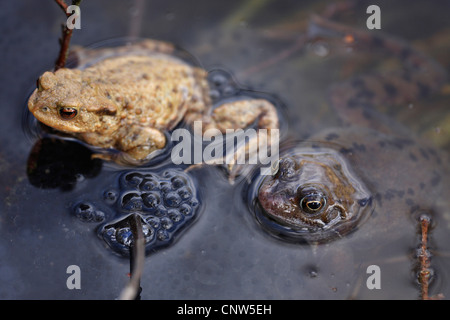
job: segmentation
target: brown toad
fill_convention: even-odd
[[[85,69],[73,69],[63,68],[53,72],[46,72],[38,79],[38,87],[29,98],[28,108],[39,121],[50,127],[62,132],[70,134],[90,145],[105,148],[113,148],[123,152],[135,160],[148,160],[153,151],[164,148],[166,144],[166,132],[172,129],[183,120],[189,125],[198,120],[203,122],[203,132],[211,128],[216,128],[223,132],[227,129],[244,128],[255,122],[261,128],[273,129],[278,127],[278,119],[276,109],[269,101],[262,99],[250,99],[227,102],[212,110],[206,71],[191,65],[175,55],[175,49],[171,44],[149,40],[145,40],[135,44],[111,49],[81,50],[77,51],[79,65]]]

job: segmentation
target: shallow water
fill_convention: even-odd
[[[46,171],[34,181],[27,173],[27,163],[37,139],[24,131],[22,118],[27,98],[34,88],[37,77],[44,71],[52,68],[58,51],[62,13],[55,3],[48,1],[36,7],[18,2],[3,2],[0,13],[3,35],[0,40],[2,63],[0,99],[4,113],[0,120],[0,198],[0,299],[116,299],[128,279],[129,262],[106,247],[96,233],[97,224],[80,221],[71,211],[73,204],[81,199],[101,198],[103,191],[116,183],[121,170],[115,166],[93,162],[74,146],[62,147],[57,143],[53,155],[61,150],[85,161],[80,175],[78,162],[69,164],[70,155],[55,166],[60,171]],[[243,194],[245,183],[229,184],[223,172],[212,166],[189,172],[201,194],[201,211],[197,220],[169,247],[147,256],[141,282],[143,299],[336,299],[418,298],[419,290],[412,271],[414,263],[413,252],[418,243],[418,234],[413,222],[405,224],[405,236],[393,242],[369,251],[354,245],[354,236],[314,247],[284,242],[274,238],[262,230],[249,210]],[[106,39],[135,35],[174,42],[193,54],[207,70],[222,68],[230,72],[241,86],[274,94],[283,101],[289,113],[288,133],[300,140],[326,127],[340,126],[340,121],[327,103],[327,88],[334,82],[371,69],[388,70],[396,65],[385,52],[348,53],[332,43],[305,48],[300,45],[299,37],[305,30],[309,14],[321,12],[328,1],[261,1],[259,6],[253,1],[231,1],[221,4],[201,0],[194,7],[182,1],[147,1],[142,16],[128,2],[118,1],[82,2],[82,29],[74,31],[73,44],[90,45]],[[439,61],[449,71],[449,39],[448,2],[439,1],[425,8],[422,1],[379,1],[382,12],[382,31],[405,39]],[[390,116],[444,151],[449,152],[448,112],[444,109],[449,101],[448,90],[426,100],[389,112]],[[434,249],[432,263],[436,275],[431,286],[431,293],[450,297],[449,278],[450,253],[448,234],[449,219],[447,210],[437,222],[439,232],[432,234],[431,245]],[[381,290],[368,290],[366,267],[372,264],[381,266],[382,286]],[[67,267],[75,264],[81,268],[81,290],[67,290]],[[364,29],[367,3],[363,2],[353,14],[342,20]]]

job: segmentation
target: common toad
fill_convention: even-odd
[[[62,132],[70,134],[90,145],[105,148],[112,148],[122,151],[135,160],[146,160],[153,151],[164,148],[167,143],[165,133],[175,127],[183,120],[190,124],[197,120],[203,121],[202,131],[217,127],[222,133],[227,129],[245,128],[256,121],[258,128],[270,129],[278,128],[278,118],[276,109],[269,101],[262,99],[246,99],[224,103],[212,109],[206,70],[193,66],[176,56],[174,46],[167,43],[150,40],[144,40],[136,44],[110,49],[81,49],[76,52],[81,69],[62,68],[54,72],[46,72],[38,79],[38,87],[29,98],[28,108],[39,121],[50,127]]]

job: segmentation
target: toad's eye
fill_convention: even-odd
[[[78,112],[77,109],[69,107],[63,107],[59,109],[59,113],[61,118],[65,120],[69,120],[75,118]]]
[[[318,193],[313,193],[305,195],[300,201],[300,204],[303,211],[310,214],[315,214],[319,212],[325,207],[326,201],[325,197],[322,194]]]

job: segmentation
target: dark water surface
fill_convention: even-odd
[[[42,1],[36,6],[30,1],[5,1],[0,5],[1,47],[0,99],[3,113],[0,124],[0,299],[116,299],[128,280],[129,260],[114,254],[96,234],[96,222],[82,222],[70,210],[78,200],[100,201],[104,191],[117,183],[121,170],[115,166],[90,160],[90,154],[77,144],[43,141],[28,132],[28,123],[23,121],[27,98],[34,88],[37,78],[43,71],[52,69],[59,49],[60,25],[65,19],[59,7],[52,1]],[[393,298],[416,299],[420,292],[414,276],[414,250],[418,243],[418,232],[409,219],[406,226],[412,233],[368,253],[354,243],[351,237],[315,247],[282,242],[265,233],[254,219],[247,206],[244,180],[231,186],[222,171],[212,167],[189,172],[201,194],[201,211],[197,220],[171,246],[147,256],[142,281],[142,299],[362,299]],[[286,105],[289,114],[288,133],[299,140],[323,128],[340,125],[340,121],[327,103],[327,88],[332,83],[374,68],[385,70],[396,66],[388,54],[379,52],[356,54],[347,58],[343,49],[321,44],[308,50],[301,46],[301,36],[305,31],[310,14],[322,12],[328,1],[194,1],[157,1],[149,1],[140,9],[140,1],[83,1],[81,7],[81,30],[74,30],[73,44],[88,45],[109,39],[134,35],[174,42],[194,55],[205,69],[223,68],[235,76],[235,80],[243,86],[274,94]],[[405,39],[440,62],[448,73],[450,40],[449,2],[433,1],[433,6],[421,1],[379,1],[375,3],[363,2],[343,20],[354,26],[365,29],[366,9],[369,4],[378,4],[382,10],[382,31]],[[449,88],[427,100],[388,114],[447,153],[450,149],[450,125],[448,120]],[[450,211],[446,210],[439,220],[440,230],[430,242],[435,249],[432,261],[435,275],[430,291],[449,297],[450,244]],[[368,290],[366,267],[372,264],[380,265],[382,273],[382,289]],[[66,268],[77,264],[81,270],[81,290],[68,290]],[[33,147],[37,150],[47,149],[48,159],[40,159],[39,174],[27,175],[27,162],[37,163],[35,158],[31,158]],[[448,199],[436,199],[448,207]],[[53,161],[52,168],[44,165]]]

